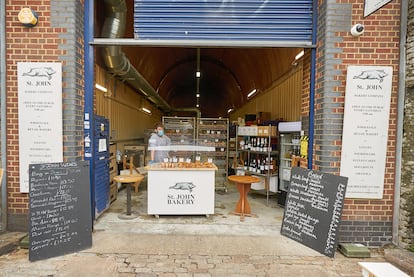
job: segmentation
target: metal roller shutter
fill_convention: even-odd
[[[136,40],[181,40],[186,41],[213,40],[218,42],[222,41],[257,42],[258,44],[283,42],[310,45],[312,38],[312,0],[293,1],[285,0],[206,0],[201,1],[171,0],[134,0],[134,35]]]

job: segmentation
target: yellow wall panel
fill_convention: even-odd
[[[299,69],[287,75],[265,91],[261,92],[236,111],[230,116],[231,120],[234,121],[239,117],[244,118],[245,114],[257,114],[260,112],[271,112],[271,119],[281,119],[287,121],[295,121],[300,120],[301,114],[301,102],[302,80],[302,71],[300,67]]]
[[[161,112],[155,107],[154,107],[128,86],[106,73],[104,69],[96,66],[95,77],[95,82],[109,89],[106,93],[95,88],[95,106],[96,114],[108,118],[110,123],[111,142],[119,142],[122,144],[138,140],[146,139],[144,133],[146,129],[152,129],[154,125],[157,121],[161,121]],[[144,106],[152,111],[152,115],[148,115],[140,110]]]

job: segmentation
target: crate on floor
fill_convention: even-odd
[[[111,203],[117,199],[118,187],[117,182],[113,181],[112,181],[110,187],[110,201]]]

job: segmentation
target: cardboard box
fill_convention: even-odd
[[[257,135],[259,136],[266,137],[270,135],[270,136],[275,137],[277,136],[277,131],[276,126],[258,126],[257,125],[258,129]]]
[[[265,178],[266,177],[253,175],[254,176],[259,178],[260,180],[259,182],[251,184],[251,189],[254,190],[265,190],[266,188],[266,182]],[[268,183],[269,188],[268,188],[270,192],[277,192],[278,190],[278,180],[277,176],[271,176],[269,179],[269,185]]]
[[[239,126],[238,131],[238,135],[241,136],[257,136],[258,132],[258,126]]]

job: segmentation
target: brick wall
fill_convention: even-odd
[[[59,1],[36,1],[31,3],[26,1],[6,1],[6,34],[7,48],[6,52],[7,68],[7,78],[6,82],[7,92],[7,157],[8,215],[8,230],[12,231],[16,230],[27,231],[28,193],[20,193],[19,174],[19,155],[17,79],[17,62],[61,62],[63,70],[63,118],[64,156],[65,160],[82,158],[81,136],[83,128],[82,114],[83,110],[83,1]],[[20,24],[17,17],[20,10],[25,7],[29,7],[39,15],[38,24],[32,28],[25,27]]]
[[[343,116],[347,66],[352,65],[374,65],[393,66],[394,71],[390,113],[389,136],[388,140],[384,192],[383,200],[359,199],[346,199],[344,207],[339,241],[360,242],[370,246],[379,246],[390,242],[392,237],[392,220],[395,159],[395,141],[396,137],[397,103],[399,47],[399,15],[400,1],[393,1],[366,18],[363,17],[364,1],[339,1],[329,0],[320,2],[319,17],[315,105],[314,169],[333,174],[339,174],[341,153]],[[352,25],[358,23],[365,24],[365,33],[359,37],[352,37],[349,31]]]

